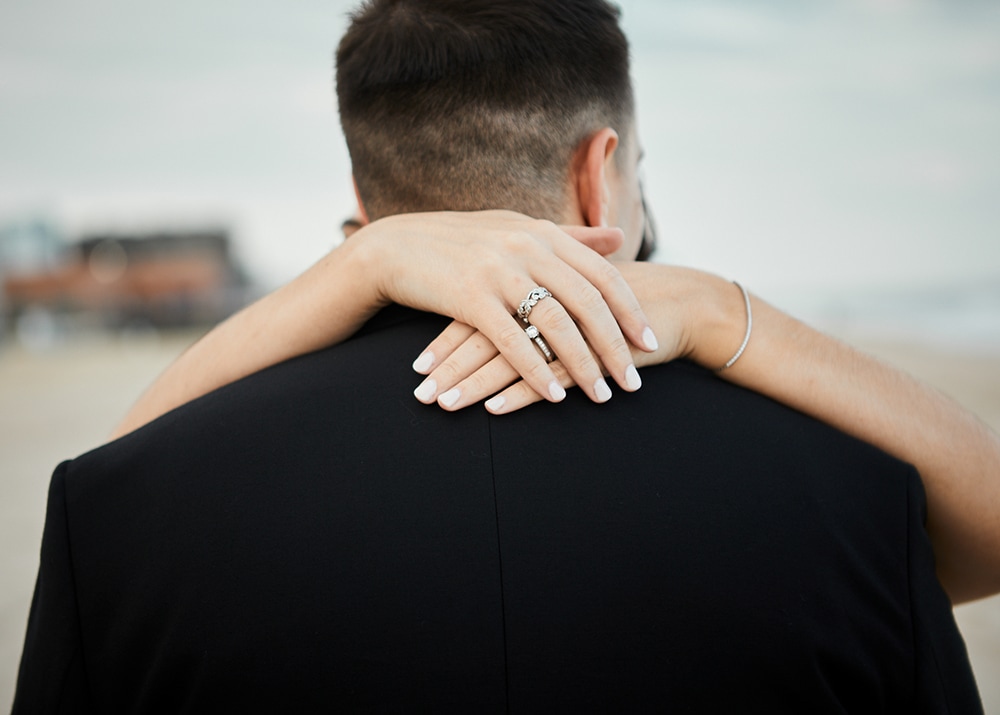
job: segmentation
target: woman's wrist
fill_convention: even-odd
[[[742,289],[732,282],[711,274],[699,272],[701,277],[700,284],[703,297],[694,304],[697,314],[693,320],[691,329],[693,333],[691,359],[707,369],[720,370],[729,365],[728,369],[736,369],[737,361],[729,362],[739,354],[740,360],[749,348],[749,342],[744,346],[749,317]]]
[[[662,343],[658,352],[646,357],[634,352],[638,364],[650,365],[681,357],[685,357],[708,369],[718,369],[731,359],[740,346],[746,331],[746,312],[741,290],[731,282],[713,274],[690,268],[644,263],[628,263],[618,266],[638,297]]]
[[[332,252],[337,253],[336,262],[338,278],[341,282],[341,287],[347,287],[353,296],[352,301],[361,312],[372,314],[394,301],[389,288],[393,279],[391,275],[393,254],[386,245],[382,223],[373,223],[360,229]]]

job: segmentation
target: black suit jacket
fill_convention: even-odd
[[[562,405],[541,404],[502,418],[475,407],[453,414],[415,402],[409,361],[442,326],[442,319],[395,308],[382,312],[356,339],[275,367],[177,409],[141,430],[59,467],[52,480],[40,570],[16,693],[15,713],[100,712],[623,712],[965,713],[981,711],[964,646],[936,577],[925,532],[923,487],[913,469],[856,440],[683,362],[644,371],[644,388],[595,406],[574,390]]]

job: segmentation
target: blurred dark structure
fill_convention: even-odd
[[[17,328],[24,322],[38,321],[39,315],[62,324],[113,329],[136,327],[175,327],[214,324],[247,303],[250,283],[233,258],[229,233],[226,229],[166,230],[143,232],[111,232],[88,235],[71,244],[61,243],[61,249],[54,249],[55,231],[39,229],[41,221],[32,229],[0,233],[0,243],[8,246],[6,253],[0,247],[2,292],[1,308],[6,326]]]

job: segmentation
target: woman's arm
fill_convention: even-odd
[[[269,366],[346,339],[384,304],[360,268],[361,262],[356,246],[348,242],[335,249],[297,279],[269,294],[225,320],[188,349],[160,375],[132,407],[110,436],[117,439],[182,404]]]
[[[723,279],[688,269],[648,264],[624,264],[609,272],[608,263],[551,225],[504,212],[489,212],[493,215],[445,214],[426,217],[400,217],[372,224],[296,280],[228,320],[185,353],[144,395],[115,432],[118,436],[193,398],[270,365],[343,340],[383,305],[393,301],[449,315],[480,329],[484,335],[460,326],[432,343],[425,363],[437,385],[424,396],[428,402],[459,386],[452,410],[471,404],[525,375],[526,379],[486,403],[496,413],[511,411],[541,398],[558,399],[549,386],[556,379],[564,388],[579,382],[597,400],[597,358],[623,388],[632,389],[627,370],[633,363],[615,318],[633,344],[641,344],[649,324],[622,281],[626,278],[649,312],[661,344],[652,352],[633,351],[635,365],[655,364],[686,355],[708,368],[724,365],[742,339],[745,317],[740,291]],[[1000,591],[1000,439],[956,404],[909,377],[821,334],[754,298],[755,327],[747,352],[722,376],[811,415],[917,466],[928,494],[929,522],[941,579],[955,603]],[[543,301],[531,315],[562,360],[547,366],[510,314],[526,291],[540,283],[560,297]],[[508,360],[495,359],[480,372],[456,346],[470,334],[484,346],[501,345]],[[584,360],[586,336],[599,354]],[[572,317],[581,321],[583,336],[574,329]]]
[[[754,334],[745,354],[723,376],[827,423],[917,467],[927,493],[929,534],[933,543],[939,579],[955,605],[1000,592],[1000,437],[951,399],[902,372],[806,326],[760,300],[753,299]]]
[[[954,604],[1000,592],[1000,438],[973,415],[947,397],[903,373],[805,325],[755,297],[752,301],[753,331],[744,354],[719,376],[793,407],[914,465],[921,474],[928,500],[928,529],[934,546],[938,575]],[[657,364],[682,355],[712,370],[723,366],[738,349],[747,326],[742,292],[730,282],[707,273],[678,267],[631,263],[618,266],[644,305],[662,346],[653,353],[635,355],[637,365]],[[462,364],[461,353],[443,360],[439,370],[473,377],[454,383],[464,397],[453,409],[481,399],[517,377],[500,357],[480,369],[473,361]],[[527,384],[516,383],[486,403],[493,412],[514,411],[538,399]],[[568,375],[553,363],[564,387],[572,384]],[[477,392],[480,384],[491,384],[495,389]],[[447,351],[443,346],[435,347],[443,357]]]
[[[343,341],[384,305],[393,302],[454,317],[481,330],[538,392],[557,402],[565,394],[551,370],[524,334],[524,326],[512,315],[513,309],[535,285],[546,285],[559,297],[543,301],[531,315],[554,349],[567,357],[574,378],[594,400],[606,400],[602,365],[624,389],[636,389],[627,379],[635,372],[628,343],[641,344],[653,334],[633,293],[616,269],[596,252],[611,253],[619,247],[623,238],[619,229],[567,227],[564,232],[552,224],[504,211],[476,213],[444,213],[390,217],[367,226],[295,280],[220,324],[173,363],[138,401],[112,435],[117,438],[185,402],[278,362]]]

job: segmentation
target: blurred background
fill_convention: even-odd
[[[0,2],[0,497],[0,708],[10,701],[37,562],[48,477],[57,462],[100,444],[144,386],[202,330],[254,296],[291,278],[339,242],[339,223],[354,211],[347,154],[340,135],[332,86],[332,54],[352,2],[176,2],[151,6],[116,0],[82,2]],[[647,194],[662,236],[658,260],[693,265],[736,278],[783,308],[894,362],[956,397],[1000,430],[1000,4],[974,0],[759,0],[630,0],[621,3],[632,46]],[[989,711],[1000,713],[1000,600],[957,609]]]

